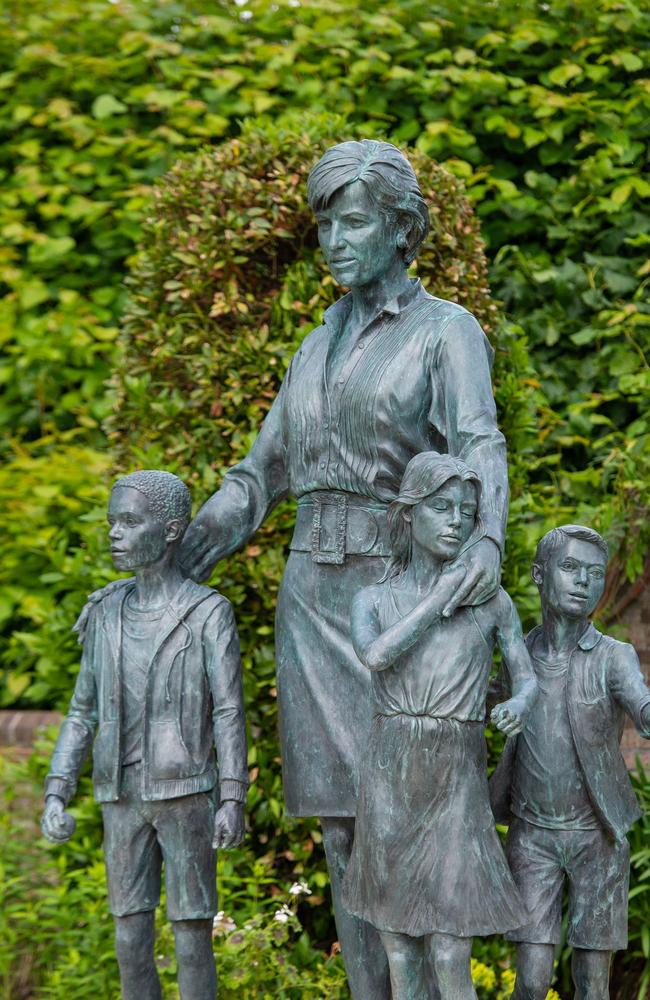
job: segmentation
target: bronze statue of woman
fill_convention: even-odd
[[[322,325],[308,335],[294,357],[279,392],[248,456],[226,474],[220,489],[205,503],[185,535],[181,557],[185,572],[197,581],[207,577],[217,561],[244,545],[279,501],[291,494],[298,502],[296,526],[277,607],[276,650],[284,792],[287,811],[294,816],[320,816],[333,893],[336,922],[354,1000],[379,1000],[391,996],[386,959],[375,929],[345,912],[340,902],[340,885],[352,848],[360,760],[365,752],[371,720],[370,675],[355,655],[349,630],[352,595],[382,578],[390,551],[386,507],[397,495],[408,460],[421,451],[448,453],[472,465],[484,485],[479,509],[483,535],[442,574],[436,586],[441,606],[449,616],[457,606],[479,604],[493,595],[498,585],[508,497],[505,441],[498,429],[490,375],[492,351],[476,319],[461,306],[431,296],[406,273],[429,229],[428,211],[409,161],[390,143],[368,140],[344,142],[329,149],[314,167],[308,181],[309,202],[317,218],[320,245],[335,280],[351,290],[326,311]]]

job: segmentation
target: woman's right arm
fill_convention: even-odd
[[[192,579],[199,581],[207,578],[218,561],[241,547],[256,531],[270,512],[289,493],[289,479],[282,424],[282,411],[289,377],[288,373],[249,453],[242,461],[227,472],[218,491],[205,503],[187,529],[181,547],[180,558],[183,571]]]

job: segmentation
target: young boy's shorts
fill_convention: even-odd
[[[608,838],[601,827],[588,830],[558,830],[538,827],[516,817],[509,829],[506,852],[514,879],[531,916],[529,923],[505,935],[511,941],[544,944],[558,944],[561,938],[561,911],[564,882],[568,881],[568,923],[567,944],[581,949],[611,951],[627,948],[627,910],[629,879],[629,845],[626,839],[616,841]]]
[[[104,846],[110,912],[117,917],[155,909],[160,900],[161,870],[164,861],[167,917],[172,920],[212,919],[217,910],[216,875],[216,852],[212,846],[215,810],[214,792],[205,792],[159,801],[143,801],[141,797],[141,764],[132,764],[123,769],[119,801],[103,804]]]

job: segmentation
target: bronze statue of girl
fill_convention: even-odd
[[[352,637],[358,657],[371,672],[374,715],[361,775],[354,847],[344,883],[343,902],[350,912],[377,927],[389,959],[393,1000],[422,1000],[430,995],[425,982],[434,972],[441,1000],[467,1000],[475,996],[470,973],[471,937],[513,930],[527,918],[503,853],[489,804],[484,726],[487,690],[494,646],[500,647],[510,675],[513,696],[493,710],[492,719],[508,736],[518,732],[536,697],[537,687],[514,604],[503,589],[479,607],[463,607],[445,619],[435,585],[445,567],[476,539],[481,486],[478,476],[457,458],[425,452],[409,461],[398,496],[388,509],[393,551],[384,580],[357,593],[352,606]]]

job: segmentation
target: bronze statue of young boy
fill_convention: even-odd
[[[232,606],[220,593],[183,578],[177,563],[177,550],[192,512],[189,490],[175,475],[160,471],[140,471],[118,479],[112,490],[108,511],[110,548],[116,570],[134,572],[133,579],[91,607],[84,638],[81,666],[71,703],[54,751],[46,786],[42,828],[47,839],[63,843],[74,832],[74,819],[64,811],[75,791],[79,772],[93,742],[93,779],[95,798],[102,806],[109,902],[114,921],[123,1000],[161,1000],[161,988],[154,961],[154,911],[159,902],[162,861],[165,865],[167,913],[174,930],[181,1000],[215,1000],[217,984],[212,945],[212,922],[216,909],[216,849],[241,843],[244,833],[244,805],[248,780],[239,643]]]
[[[560,941],[562,892],[568,880],[568,943],[573,949],[572,972],[578,998],[608,999],[611,952],[627,946],[627,898],[629,878],[629,849],[625,833],[640,814],[619,746],[625,715],[629,715],[644,737],[650,738],[650,689],[645,685],[633,647],[600,633],[588,620],[603,593],[608,547],[601,536],[587,527],[568,525],[548,532],[538,544],[532,574],[541,596],[542,622],[526,639],[540,692],[522,733],[509,739],[490,786],[496,819],[510,824],[506,851],[514,878],[531,916],[526,924],[506,936],[518,943],[515,1000],[544,1000],[551,983],[555,945]]]

